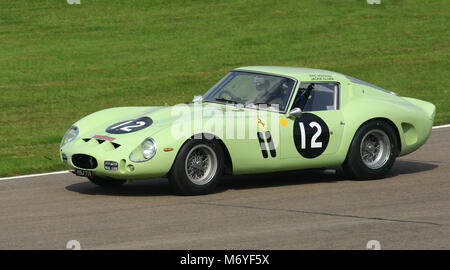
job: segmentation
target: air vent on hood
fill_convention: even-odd
[[[114,147],[116,149],[120,147],[122,145],[115,143],[111,143]]]
[[[104,139],[97,138],[93,137],[94,138],[83,138],[82,140],[87,143],[88,142],[90,142],[92,140],[96,141],[99,145],[103,145],[105,146],[110,144],[111,145],[116,149],[120,147],[121,145],[117,143],[112,142],[108,140]],[[98,144],[95,144],[94,142],[93,146],[91,142],[91,146],[94,147]],[[105,143],[106,142],[108,143]]]

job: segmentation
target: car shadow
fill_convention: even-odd
[[[333,169],[315,169],[291,171],[271,173],[261,174],[252,174],[232,176],[227,176],[223,177],[222,182],[218,189],[224,191],[230,189],[238,190],[259,188],[289,186],[292,185],[308,184],[327,183],[340,181],[345,179],[345,175],[340,168],[335,168]]]
[[[153,179],[134,181],[120,186],[114,187],[101,187],[94,184],[89,181],[86,181],[66,186],[66,190],[86,195],[99,195],[122,196],[160,196],[175,195],[171,188],[169,184],[167,179],[163,178],[159,178],[157,179]]]
[[[243,175],[224,177],[222,182],[218,189],[225,191],[229,189],[248,189],[283,186],[306,184],[328,183],[342,181],[358,181],[346,175],[341,167],[330,169],[323,169],[301,170],[263,174]],[[406,175],[429,171],[438,167],[439,166],[433,163],[398,159],[384,179],[364,180],[362,181],[378,181],[395,177],[401,175]]]
[[[346,180],[353,180],[346,175],[340,167],[332,169],[320,169],[302,170],[260,174],[252,174],[232,176],[223,176],[220,184],[213,193],[221,193],[230,190],[240,190],[295,185],[308,184],[329,183]],[[175,195],[169,184],[167,179],[163,178],[157,179],[141,180],[131,182],[122,186],[111,188],[105,188],[97,186],[87,181],[70,185],[66,187],[67,190],[87,195],[133,196],[164,196]],[[423,172],[435,169],[439,166],[432,163],[428,163],[411,160],[397,160],[392,168],[385,178],[370,181],[378,181],[391,178],[398,176]]]
[[[386,176],[386,178],[390,178],[395,177],[401,175],[405,175],[419,173],[429,171],[435,169],[440,166],[435,163],[442,163],[439,161],[430,161],[426,162],[413,160],[402,159],[398,159],[393,166]]]

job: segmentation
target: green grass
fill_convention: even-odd
[[[295,66],[329,69],[359,78],[407,96],[424,99],[437,105],[436,124],[450,123],[449,78],[449,23],[450,5],[448,0],[431,1],[383,0],[381,5],[368,5],[365,0],[311,0],[305,1],[293,0],[271,1],[254,0],[178,1],[103,1],[81,0],[81,5],[68,5],[65,0],[31,1],[0,1],[0,176],[4,176],[64,169],[58,158],[58,148],[61,137],[70,125],[83,116],[102,109],[116,106],[173,104],[191,100],[193,95],[203,93],[232,68],[249,65],[272,65]]]

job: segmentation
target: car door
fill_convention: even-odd
[[[301,108],[303,112],[300,117],[296,117],[288,116],[280,120],[282,132],[280,132],[281,136],[281,159],[298,159],[299,168],[308,167],[315,167],[326,163],[338,150],[341,143],[344,127],[344,122],[343,115],[340,109],[339,99],[340,85],[338,82],[302,82],[300,85],[291,108],[297,107]]]
[[[280,158],[281,144],[280,146],[279,119],[280,113],[267,110],[247,109],[231,111],[224,122],[225,123],[223,140],[233,162],[233,172],[237,174],[244,173],[258,173],[268,171],[275,171],[280,167],[277,162]]]

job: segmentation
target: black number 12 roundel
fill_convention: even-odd
[[[134,132],[145,128],[149,126],[153,123],[152,119],[148,117],[142,117],[138,119],[129,120],[120,122],[112,125],[107,128],[106,131],[107,133],[116,134],[121,134]]]
[[[294,124],[293,128],[293,132],[294,140],[296,148],[300,155],[306,158],[315,158],[321,155],[325,150],[328,144],[329,140],[329,131],[328,127],[324,121],[319,117],[313,114],[305,113],[299,118],[296,118]]]

